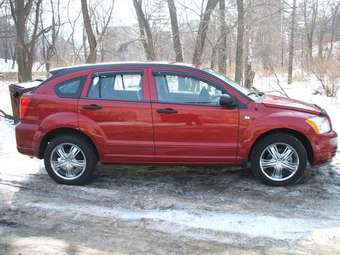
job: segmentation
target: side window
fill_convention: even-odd
[[[158,97],[158,102],[179,103],[210,105],[219,105],[219,100],[221,95],[226,93],[220,89],[203,81],[199,80],[195,78],[182,76],[172,75],[156,75],[155,77]]]
[[[62,97],[77,98],[80,96],[81,90],[83,86],[85,79],[84,77],[79,77],[81,78],[78,78],[70,80],[63,82],[55,87],[55,90],[58,96]]]
[[[88,98],[97,99],[109,99],[113,100],[134,101],[139,101],[143,100],[142,79],[142,74],[103,74],[93,78],[91,84],[88,94]]]

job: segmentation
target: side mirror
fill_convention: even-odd
[[[219,101],[220,105],[225,107],[228,108],[232,108],[236,106],[236,104],[234,100],[230,95],[225,94],[221,96]]]

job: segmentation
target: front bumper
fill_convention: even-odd
[[[336,132],[335,131],[331,131],[331,132],[324,134],[314,136],[312,140],[313,156],[312,162],[310,162],[314,165],[321,164],[325,163],[329,161],[335,156],[337,149],[338,137]]]

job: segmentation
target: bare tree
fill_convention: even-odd
[[[182,44],[181,44],[179,28],[178,26],[177,13],[175,5],[174,0],[167,0],[168,4],[169,11],[171,24],[172,33],[173,41],[173,45],[176,58],[176,62],[183,62]]]
[[[81,61],[81,56],[80,52],[84,49],[86,49],[86,37],[84,38],[81,46],[78,46],[76,42],[75,36],[76,26],[77,28],[77,23],[81,16],[81,10],[80,10],[73,20],[72,18],[71,20],[71,16],[69,12],[70,10],[70,6],[71,0],[68,1],[67,10],[67,22],[71,30],[65,42],[65,46],[70,45],[72,51],[70,55],[71,59],[69,61],[73,64]],[[85,55],[85,60],[87,56],[88,55]],[[83,36],[85,33],[84,31]],[[64,57],[67,58],[67,56]]]
[[[96,61],[97,55],[96,50],[97,52],[97,41],[91,24],[91,20],[89,14],[87,2],[86,0],[81,0],[81,4],[83,19],[89,45],[90,50],[86,60],[87,63],[95,63]]]
[[[250,89],[253,85],[253,81],[255,76],[255,71],[252,70],[252,39],[252,28],[253,24],[252,23],[253,17],[252,13],[253,3],[252,1],[248,1],[247,4],[247,8],[245,18],[246,22],[245,26],[244,41],[244,54],[243,52],[244,58],[244,86]]]
[[[290,33],[289,46],[288,73],[288,84],[291,84],[292,82],[293,65],[294,55],[294,44],[295,38],[296,20],[296,0],[293,0],[292,12],[291,17],[291,22]]]
[[[47,27],[44,29],[45,33],[43,33],[43,57],[45,61],[45,67],[47,72],[49,72],[52,63],[51,62],[53,57],[56,57],[58,63],[58,55],[56,45],[58,38],[61,25],[60,8],[60,0],[55,1],[51,0],[50,0],[51,12],[51,26]],[[41,27],[44,28],[44,21],[42,17],[40,19],[41,23]]]
[[[207,33],[208,28],[211,14],[217,4],[218,0],[208,0],[205,10],[200,20],[198,31],[195,44],[192,63],[195,65],[200,65],[202,61],[202,59],[203,51]]]
[[[218,54],[218,71],[225,74],[226,73],[227,53],[226,54],[227,48],[227,42],[226,33],[227,27],[226,29],[225,10],[225,0],[219,0],[219,17],[220,29],[220,33],[222,38],[221,41],[219,45]]]
[[[18,65],[18,79],[20,83],[25,81],[32,80],[32,73],[33,59],[36,42],[39,37],[44,31],[38,31],[39,19],[40,8],[42,0],[26,0],[28,1],[20,0],[10,0],[11,13],[15,24],[16,30],[16,58]],[[34,10],[34,17],[31,21],[33,28],[31,32],[32,33],[28,33],[28,25],[27,25],[32,9]]]
[[[340,7],[340,2],[338,3],[332,7],[332,13],[331,30],[330,45],[328,53],[328,58],[330,58],[332,56],[333,48],[335,37],[335,33],[336,29],[337,19]]]
[[[237,34],[236,58],[235,69],[235,81],[239,83],[241,83],[242,79],[243,67],[243,59],[244,29],[244,7],[243,0],[237,0],[238,19]]]
[[[307,43],[308,56],[307,61],[307,66],[311,65],[313,61],[313,43],[316,24],[317,15],[318,15],[319,4],[318,0],[304,0],[303,4],[303,8],[304,24]]]
[[[92,18],[94,22],[95,30],[96,31],[97,47],[99,48],[101,60],[99,61],[104,61],[105,54],[105,50],[103,47],[103,39],[106,33],[111,20],[114,7],[114,0],[111,0],[112,3],[109,8],[105,5],[106,6],[99,5],[95,5],[95,6],[91,8]],[[98,7],[103,7],[101,8]]]
[[[133,0],[133,2],[135,9],[138,21],[140,34],[141,39],[145,53],[147,60],[154,60],[157,58],[156,57],[153,38],[151,28],[149,22],[146,17],[143,11],[142,6],[142,0]]]

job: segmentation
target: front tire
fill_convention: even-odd
[[[252,170],[255,176],[261,180],[266,184],[276,186],[282,186],[295,184],[303,178],[307,162],[307,153],[305,148],[301,141],[292,135],[281,133],[275,133],[267,136],[261,139],[255,146],[252,152],[251,159]]]
[[[86,140],[77,136],[64,135],[55,138],[48,144],[44,153],[44,162],[47,172],[52,179],[61,184],[74,185],[80,185],[88,183],[91,179],[94,170],[97,164],[97,159],[95,151],[92,145]]]

